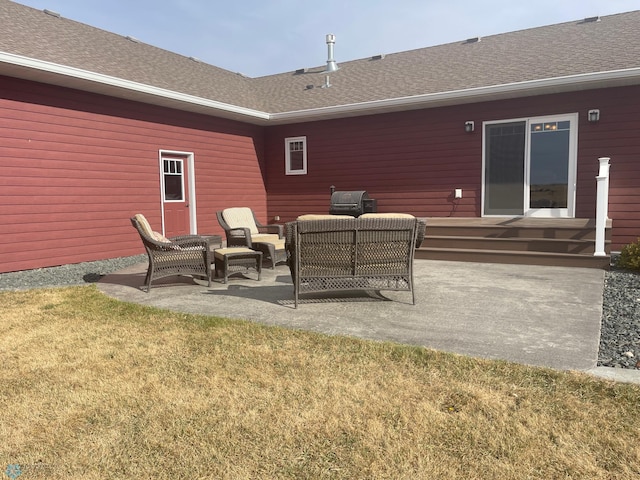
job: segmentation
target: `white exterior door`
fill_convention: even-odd
[[[193,171],[193,153],[160,151],[160,168],[163,226],[164,235],[168,237],[197,233],[195,222],[195,201]]]

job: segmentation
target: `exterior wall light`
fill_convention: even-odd
[[[465,122],[465,132],[469,133],[474,131],[475,127],[474,125],[474,121],[469,121]]]
[[[588,121],[591,122],[598,122],[600,118],[600,113],[599,109],[593,109],[588,111]]]

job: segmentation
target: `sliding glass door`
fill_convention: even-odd
[[[577,114],[563,116],[543,117],[510,121],[485,123],[484,129],[483,194],[483,215],[562,217],[574,217],[577,138]]]

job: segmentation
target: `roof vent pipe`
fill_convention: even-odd
[[[338,70],[338,67],[334,58],[334,53],[335,35],[331,34],[326,34],[326,41],[328,49],[328,54],[327,67],[325,72],[333,72]]]

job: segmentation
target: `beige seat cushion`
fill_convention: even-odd
[[[233,207],[231,208],[224,209],[222,214],[225,221],[231,229],[240,228],[249,228],[252,236],[259,233],[251,209],[247,207]]]
[[[276,250],[280,250],[285,249],[285,245],[286,241],[285,239],[280,239],[275,242],[270,242],[273,243],[275,246]]]
[[[404,213],[366,213],[362,215],[358,218],[415,218],[413,215]]]
[[[225,248],[217,249],[213,252],[216,258],[223,259],[225,255],[235,253],[256,253],[255,250],[243,247],[229,247]]]
[[[280,240],[280,238],[278,234],[255,234],[257,235],[252,235],[251,238],[252,242],[259,242],[274,243]]]
[[[281,239],[277,238],[277,234],[275,239],[263,240],[254,240],[252,239],[253,242],[266,243],[273,244],[275,248],[275,250],[281,250],[285,248],[285,239]]]

